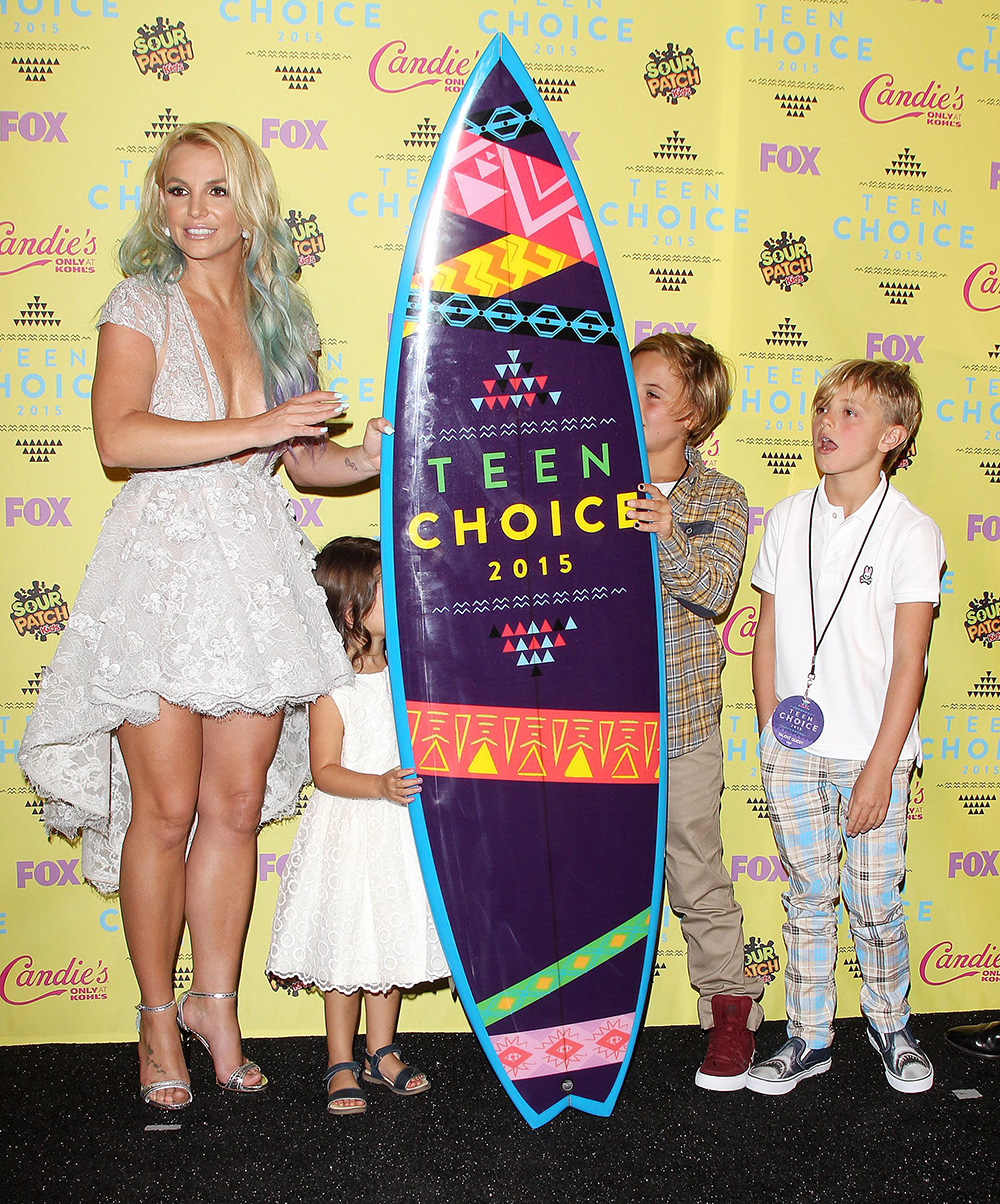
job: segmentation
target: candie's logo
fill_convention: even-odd
[[[805,238],[783,231],[778,238],[767,239],[761,252],[758,265],[766,284],[777,284],[783,291],[790,292],[794,285],[804,285],[813,271],[813,262]]]
[[[55,264],[55,272],[80,273],[93,273],[97,242],[96,236],[88,227],[82,236],[73,235],[71,229],[57,224],[53,232],[42,235],[19,233],[13,221],[0,221],[0,276],[11,275],[30,268]]]
[[[964,620],[965,629],[970,642],[974,643],[978,642],[989,648],[1000,639],[1000,598],[994,597],[988,589],[981,598],[975,598],[970,601]]]
[[[745,961],[744,968],[744,976],[761,979],[768,983],[773,982],[780,969],[780,961],[773,940],[763,941],[754,935],[744,946]]]
[[[909,118],[926,118],[927,124],[959,127],[961,123],[960,113],[964,104],[964,96],[957,88],[949,92],[932,79],[926,85],[915,90],[896,85],[895,77],[890,73],[881,73],[867,82],[859,95],[859,109],[866,120],[875,124],[886,124]]]
[[[41,642],[45,642],[49,635],[57,634],[64,630],[69,618],[69,608],[62,598],[59,585],[46,586],[43,582],[34,581],[30,588],[17,590],[11,603],[10,618],[19,636],[32,635]]]
[[[470,57],[463,56],[449,44],[442,53],[430,58],[409,53],[407,43],[401,40],[393,40],[380,47],[370,60],[368,74],[372,86],[380,92],[393,94],[444,82],[444,92],[459,92],[479,52]]]
[[[290,210],[286,221],[289,227],[300,267],[315,265],[320,262],[322,252],[325,252],[325,238],[319,227],[315,213],[305,218],[300,211]]]
[[[701,81],[700,69],[697,64],[691,46],[684,50],[671,42],[662,50],[657,49],[650,52],[645,68],[644,77],[651,96],[663,98],[676,105],[680,99],[694,96]]]
[[[733,655],[742,656],[751,655],[756,626],[757,610],[752,606],[745,606],[730,615],[723,626],[721,636],[726,651]]]
[[[133,43],[132,55],[142,76],[150,74],[165,81],[186,71],[195,56],[194,47],[185,30],[184,21],[171,23],[169,19],[159,16],[153,26],[141,25],[137,30],[137,35]]]
[[[21,1006],[36,1003],[46,998],[69,995],[70,1001],[106,1000],[109,970],[100,959],[94,967],[73,956],[65,967],[37,967],[32,956],[23,954],[10,960],[0,971],[0,1000],[10,1005]]]
[[[988,943],[979,951],[972,954],[955,951],[952,941],[942,941],[927,950],[920,962],[919,971],[921,980],[932,986],[941,986],[970,977],[981,977],[983,982],[1000,983],[1000,951],[996,944]]]
[[[974,268],[965,281],[963,294],[966,305],[970,308],[979,312],[989,312],[1000,309],[1000,300],[994,300],[1000,293],[1000,280],[998,280],[998,265],[994,262],[985,262]]]

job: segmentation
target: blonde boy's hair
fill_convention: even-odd
[[[733,376],[728,362],[709,344],[689,334],[659,333],[645,338],[634,347],[631,353],[632,360],[641,352],[652,352],[663,356],[683,381],[685,397],[696,420],[687,438],[687,443],[696,446],[702,444],[723,421],[728,411],[733,384]]]
[[[857,359],[842,361],[829,370],[819,383],[813,402],[813,413],[819,405],[827,404],[844,383],[854,391],[865,390],[876,400],[886,425],[903,425],[908,437],[885,455],[884,468],[888,472],[912,451],[912,445],[922,417],[922,402],[919,387],[907,366],[881,361]]]

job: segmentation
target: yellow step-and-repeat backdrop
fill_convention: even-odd
[[[322,334],[325,377],[350,398],[356,429],[379,411],[389,315],[410,215],[436,140],[477,55],[496,31],[509,36],[551,109],[580,174],[611,264],[630,339],[660,330],[690,331],[717,344],[737,366],[731,416],[707,445],[709,461],[745,484],[750,502],[749,566],[773,502],[815,482],[808,417],[816,380],[838,358],[878,356],[913,366],[924,391],[925,415],[915,458],[896,483],[943,528],[949,555],[922,710],[924,769],[913,785],[906,887],[915,1011],[1000,1006],[1000,322],[1000,17],[975,0],[717,0],[701,5],[664,5],[661,0],[470,0],[418,5],[391,0],[0,0],[0,139],[4,169],[0,225],[0,435],[5,459],[0,782],[5,840],[0,865],[0,1042],[125,1039],[136,997],[116,903],[81,882],[78,847],[46,838],[14,757],[40,678],[68,617],[103,514],[120,483],[102,471],[93,446],[88,405],[95,350],[94,316],[116,279],[115,244],[133,218],[149,153],[165,131],[186,120],[225,119],[258,137],[273,163]],[[771,1017],[783,1014],[782,872],[769,829],[757,761],[748,663],[758,606],[747,571],[722,635],[728,649],[723,727],[727,780],[722,809],[727,864],[745,912],[748,966],[771,982],[764,1000]],[[261,833],[257,900],[244,967],[241,1012],[247,1033],[318,1033],[323,1011],[315,997],[273,995],[262,974],[276,889],[295,825],[285,821]],[[652,1023],[692,1022],[695,1012],[676,918],[664,918],[649,1018]],[[376,492],[297,500],[300,524],[317,545],[340,533],[377,533]],[[464,1029],[462,1010],[442,989],[406,1000],[403,1029]],[[859,975],[845,918],[837,969],[843,1014],[856,1014]],[[176,985],[191,978],[186,944]]]

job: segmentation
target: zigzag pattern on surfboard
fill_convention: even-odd
[[[454,292],[491,297],[501,296],[559,271],[580,261],[568,254],[512,234],[472,249],[437,265],[430,277],[429,286],[433,291]],[[422,287],[423,277],[418,274],[412,283],[415,289]]]
[[[562,419],[545,419],[540,422],[529,420],[519,424],[510,422],[479,427],[442,428],[438,436],[441,441],[452,441],[492,436],[496,437],[511,436],[517,434],[554,433],[560,430],[571,431],[592,429],[599,425],[616,424],[616,419],[612,417],[598,418],[592,415],[572,416]]]
[[[648,908],[624,923],[532,975],[478,1003],[477,1008],[483,1023],[487,1028],[587,973],[638,942],[645,939],[649,930],[650,912]]]
[[[460,614],[480,613],[503,606],[522,607],[532,605],[566,604],[570,602],[583,602],[604,600],[608,597],[628,593],[627,587],[616,587],[609,590],[606,586],[589,589],[559,590],[550,595],[546,593],[519,596],[512,599],[498,597],[456,602],[452,607],[430,607],[429,613],[436,614],[445,613]]]

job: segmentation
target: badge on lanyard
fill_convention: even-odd
[[[778,702],[771,719],[772,731],[779,742],[792,749],[801,749],[813,744],[823,732],[824,718],[821,707],[808,696],[814,681],[817,654],[843,599],[889,490],[889,482],[887,478],[882,497],[847,576],[845,583],[823,630],[817,637],[814,584],[813,579],[813,521],[819,489],[817,484],[810,511],[808,543],[808,562],[813,641],[813,654],[804,694],[792,695]]]

